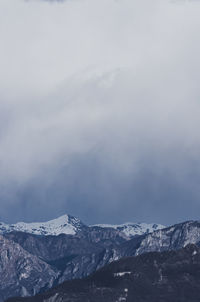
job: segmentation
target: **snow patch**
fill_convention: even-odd
[[[29,276],[29,274],[25,273],[21,273],[20,278],[19,276],[20,281],[22,279],[27,279]]]
[[[127,274],[129,275],[132,273],[130,272],[116,272],[118,273],[114,273],[114,277],[121,277]]]

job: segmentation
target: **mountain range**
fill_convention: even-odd
[[[17,298],[11,299],[7,302],[81,302],[85,301],[90,302],[164,302],[198,302],[200,299],[200,250],[196,245],[190,245],[177,251],[157,252],[148,253],[135,257],[124,258],[116,262],[111,263],[89,277],[79,280],[68,281],[46,292],[46,293],[29,298]]]
[[[4,301],[10,297],[19,296],[23,297],[28,296],[32,296],[58,287],[68,280],[90,278],[89,276],[100,270],[113,262],[130,257],[139,257],[140,255],[155,252],[161,253],[180,250],[190,244],[195,244],[198,249],[200,238],[200,223],[197,221],[189,221],[167,227],[154,224],[128,223],[121,225],[98,225],[88,226],[81,222],[79,219],[69,215],[64,215],[57,219],[44,223],[19,223],[12,225],[0,224],[0,256],[0,302]],[[59,301],[54,299],[49,301]],[[102,301],[100,300],[90,300],[93,301]]]

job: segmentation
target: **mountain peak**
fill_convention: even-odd
[[[61,234],[74,235],[80,230],[80,228],[85,225],[77,218],[70,215],[65,214],[65,215],[59,217],[55,219],[45,222],[37,222],[31,223],[19,222],[15,224],[10,224],[0,223],[0,232],[1,234],[8,233],[13,231],[17,231],[29,233],[37,235],[57,235]]]

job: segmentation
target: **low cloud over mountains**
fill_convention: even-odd
[[[3,42],[0,52],[0,165],[0,182],[1,220],[7,221],[48,219],[67,211],[79,216],[88,223],[112,222],[119,223],[128,220],[155,222],[166,224],[190,218],[196,218],[200,208],[199,199],[199,149],[199,115],[200,111],[199,98],[199,59],[200,41],[198,28],[200,24],[199,17],[200,7],[197,2],[172,3],[168,1],[146,1],[80,0],[49,4],[45,1],[12,1],[2,0],[0,4],[0,32]]]

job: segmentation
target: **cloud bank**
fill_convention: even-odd
[[[19,220],[45,220],[67,212],[78,216],[88,223],[136,221],[158,222],[167,224],[186,219],[197,219],[200,208],[199,188],[200,174],[200,137],[199,133],[200,99],[199,77],[200,69],[200,40],[199,36],[200,22],[199,18],[200,6],[199,2],[181,1],[172,2],[161,0],[148,1],[126,0],[79,0],[58,2],[2,0],[0,4],[0,35],[2,43],[0,53],[0,188],[1,220],[12,222]]]

